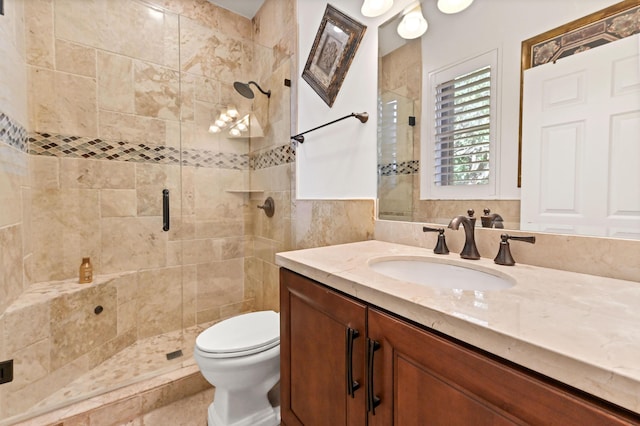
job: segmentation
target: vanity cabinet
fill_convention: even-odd
[[[283,268],[280,273],[281,307],[281,409],[283,425],[400,425],[516,425],[520,424],[597,425],[640,424],[640,416],[614,407],[479,350],[369,305]]]

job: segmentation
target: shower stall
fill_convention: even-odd
[[[192,364],[194,338],[202,329],[221,319],[252,310],[277,309],[277,277],[273,254],[289,247],[284,228],[289,222],[290,185],[270,184],[283,179],[263,179],[271,173],[282,174],[294,157],[277,155],[289,149],[289,89],[281,83],[291,76],[291,52],[273,50],[277,42],[295,35],[293,27],[257,32],[258,22],[241,17],[203,0],[103,2],[55,0],[49,3],[17,0],[6,5],[4,18],[25,35],[24,54],[15,55],[13,67],[26,70],[24,101],[0,102],[1,130],[17,128],[25,143],[0,142],[1,172],[7,176],[19,169],[10,189],[1,188],[3,200],[19,192],[20,226],[7,228],[13,218],[0,223],[0,241],[15,227],[22,238],[13,260],[24,272],[19,286],[0,289],[6,296],[0,306],[0,360],[13,359],[13,381],[0,386],[0,426]],[[227,132],[242,116],[258,122],[264,136],[257,139]],[[253,80],[269,90],[270,96],[257,95],[252,100],[234,90],[234,81],[249,81],[265,93]],[[78,285],[78,268],[83,257],[92,259],[94,283]],[[267,221],[257,207],[267,195],[274,198],[281,215]],[[239,113],[215,133],[210,129],[219,115],[231,107]],[[27,120],[16,112],[26,103]],[[20,41],[1,50],[21,47]],[[271,0],[263,8],[279,7]],[[9,76],[0,86],[11,85]]]

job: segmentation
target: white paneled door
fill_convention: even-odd
[[[640,35],[636,35],[544,65],[525,70],[524,75],[522,158],[521,229],[541,231],[640,239]]]

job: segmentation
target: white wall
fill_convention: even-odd
[[[376,198],[376,160],[377,26],[409,5],[411,0],[396,0],[394,8],[382,17],[369,19],[360,14],[361,0],[331,0],[332,5],[368,27],[332,108],[327,106],[301,77],[308,56],[327,4],[326,0],[298,0],[299,49],[298,78],[298,133],[354,112],[368,112],[371,118],[365,125],[351,118],[306,135],[306,142],[298,147],[296,165],[297,199],[329,199]],[[498,191],[501,198],[518,199],[517,175],[520,55],[521,41],[616,3],[612,0],[476,0],[468,10],[456,15],[444,15],[437,10],[436,1],[425,1],[421,3],[430,28],[423,37],[424,74],[498,47],[499,62],[499,136],[501,143]],[[458,34],[468,35],[468,41],[460,43]]]
[[[369,122],[363,124],[354,118],[349,118],[324,128],[305,135],[305,142],[298,146],[296,155],[297,199],[343,199],[376,198],[377,186],[376,128],[377,90],[377,26],[387,18],[398,12],[409,0],[400,0],[385,16],[377,18],[365,18],[360,14],[361,0],[333,0],[329,4],[368,27],[334,103],[330,109],[301,76],[327,4],[326,0],[298,0],[299,49],[298,80],[298,132],[302,132],[354,112],[369,112]]]

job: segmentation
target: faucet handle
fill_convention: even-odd
[[[507,234],[502,234],[498,253],[494,259],[494,263],[501,265],[512,266],[516,263],[511,254],[508,240],[521,241],[533,244],[535,243],[535,236],[526,236],[522,237],[518,236],[511,236]]]
[[[469,209],[468,208],[467,213],[469,217],[469,218],[473,218],[475,212],[474,209]]]
[[[432,228],[423,226],[423,232],[437,232],[439,233],[436,246],[433,250],[435,254],[449,254],[449,250],[446,244],[444,232],[446,231],[442,228]]]

